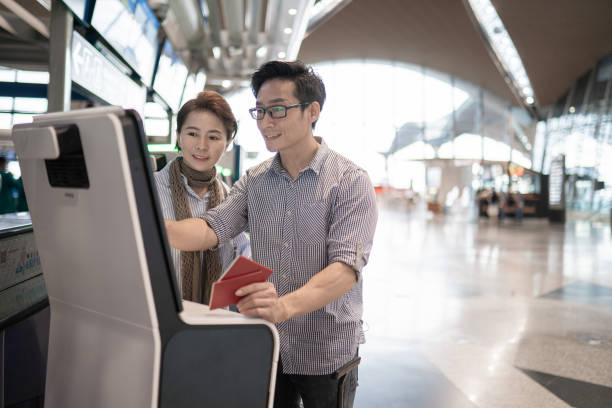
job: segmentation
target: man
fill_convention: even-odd
[[[194,250],[214,247],[249,227],[253,259],[274,270],[269,282],[251,284],[239,289],[236,294],[242,297],[237,306],[241,313],[266,319],[277,324],[281,341],[275,400],[275,407],[298,407],[301,397],[305,407],[338,407],[339,401],[346,407],[352,407],[357,383],[357,369],[349,370],[340,387],[337,370],[356,358],[359,344],[364,342],[361,324],[362,308],[362,269],[369,257],[377,218],[374,190],[365,171],[330,149],[322,139],[313,136],[313,130],[325,100],[325,89],[322,81],[311,69],[300,62],[271,61],[263,65],[253,74],[251,84],[257,106],[250,110],[269,150],[278,152],[274,157],[252,168],[237,182],[224,202],[206,214],[205,219],[189,219],[178,222],[166,221],[170,245],[183,250]]]
[[[0,214],[12,213],[17,211],[17,201],[16,196],[20,189],[23,189],[20,179],[16,180],[12,174],[7,169],[8,160],[5,156],[0,156]]]

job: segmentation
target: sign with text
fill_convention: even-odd
[[[146,98],[146,88],[139,85],[121,71],[108,60],[94,47],[77,32],[73,32],[71,66],[71,76],[73,81],[110,104],[134,109],[143,117]]]
[[[549,207],[552,209],[564,209],[565,206],[564,191],[565,159],[563,155],[551,160],[549,182]]]

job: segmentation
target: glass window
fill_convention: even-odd
[[[9,111],[13,110],[13,98],[11,97],[0,96],[0,110],[5,111]]]
[[[252,119],[247,110],[255,106],[255,99],[250,89],[243,89],[229,94],[227,98],[234,114],[239,124],[235,142],[241,146],[246,153],[243,163],[242,169],[245,170],[273,155],[266,149],[265,144],[259,132],[256,121]],[[319,124],[317,124],[316,133],[318,135],[323,134]],[[327,111],[328,107],[326,101],[323,112]]]
[[[440,148],[439,153],[439,157],[444,158],[469,159],[477,159],[475,160],[482,159],[483,143],[481,136],[474,134],[464,134],[459,136],[453,141],[443,144]]]
[[[398,128],[408,122],[422,124],[425,119],[422,98],[424,92],[423,85],[423,76],[420,68],[414,67],[404,64],[394,64],[393,87],[393,102],[395,106],[393,124]]]
[[[158,65],[153,84],[153,87],[169,106],[175,112],[179,110],[182,96],[188,74],[188,69],[173,49],[170,40],[166,41],[159,59]]]
[[[364,65],[364,74],[366,78],[377,78],[377,81],[364,81],[364,93],[362,97],[365,105],[365,132],[371,135],[376,135],[376,137],[365,137],[366,149],[380,152],[384,152],[388,151],[395,136],[395,129],[393,125],[396,106],[393,102],[394,66],[380,62],[374,62]]]
[[[32,113],[43,113],[47,111],[48,105],[48,100],[45,98],[34,98],[16,97],[15,100],[14,110],[16,111]]]
[[[526,168],[530,168],[532,167],[532,163],[530,159],[522,152],[518,150],[514,149],[512,149],[512,162],[520,165]]]
[[[49,82],[49,72],[31,71],[17,71],[17,82],[23,83],[27,83],[48,84]]]
[[[412,160],[431,159],[435,158],[435,152],[433,147],[429,144],[422,141],[417,141],[403,148],[393,155],[393,158],[400,160]]]
[[[533,165],[533,169],[537,171],[541,171],[543,163],[543,159],[546,140],[547,126],[546,121],[540,121],[537,125],[533,151],[532,156]]]
[[[28,114],[14,114],[13,117],[13,125],[17,124],[26,123],[31,123],[34,115]]]
[[[394,157],[389,159],[389,184],[397,188],[406,189],[410,188],[414,191],[424,195],[426,191],[425,180],[426,165],[422,162],[417,161],[401,160]]]
[[[147,102],[145,106],[145,117],[150,118],[166,118],[167,120],[168,114],[164,108],[160,105],[154,102]]]
[[[512,160],[511,149],[509,145],[503,142],[499,141],[486,137],[485,137],[483,141],[484,156],[485,160],[498,161],[507,161]]]
[[[16,72],[15,70],[2,67],[0,67],[0,82],[15,82],[16,78]]]
[[[503,138],[506,143],[510,143],[507,130],[508,122],[508,114],[507,109],[508,103],[501,100],[488,93],[483,93],[483,102],[484,110],[482,128],[483,135],[486,136],[497,139]]]
[[[188,77],[183,94],[181,105],[190,100],[196,98],[198,93],[203,91],[205,86],[206,78],[206,74],[201,71],[196,74],[192,74]]]
[[[367,170],[374,184],[399,182],[392,177],[390,163],[399,168],[404,168],[401,162],[436,158],[436,149],[440,158],[481,160],[484,151],[485,159],[507,161],[511,159],[509,103],[483,91],[476,86],[434,71],[408,64],[386,61],[353,60],[325,62],[313,66],[325,83],[327,98],[313,134],[323,136],[329,146]],[[239,123],[236,141],[246,152],[243,170],[275,154],[266,150],[255,121],[248,115],[248,109],[254,106],[255,100],[249,88],[227,95]],[[483,129],[488,137],[485,142],[479,133]],[[525,127],[534,126],[530,123],[520,124]],[[484,119],[480,109],[484,103]],[[455,109],[455,122],[453,128],[453,109]]]
[[[442,75],[430,70],[426,70],[424,77],[424,89],[422,102],[424,106],[425,120],[426,124],[434,124],[439,123],[440,119],[444,119],[445,123],[449,121],[449,117],[452,113],[453,107],[453,88],[450,83],[450,78],[446,75]],[[459,100],[459,95],[457,95]]]
[[[145,131],[147,136],[168,136],[169,132],[169,126],[168,119],[146,118],[144,122]]]
[[[12,115],[9,113],[0,113],[0,129],[11,129],[12,127]]]

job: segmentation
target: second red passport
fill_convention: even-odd
[[[211,293],[209,308],[211,310],[236,304],[241,297],[235,295],[236,290],[248,284],[259,282],[264,282],[274,272],[269,268],[241,255],[235,259],[229,267],[213,285]]]

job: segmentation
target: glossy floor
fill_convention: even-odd
[[[477,220],[463,216],[430,217],[382,206],[371,259],[364,272],[364,318],[367,342],[360,349],[362,359],[355,407],[415,407],[419,408],[500,407],[570,407],[589,408],[612,407],[612,238],[609,224],[575,220],[562,225],[549,224],[547,220],[525,219],[521,224],[508,220]]]

